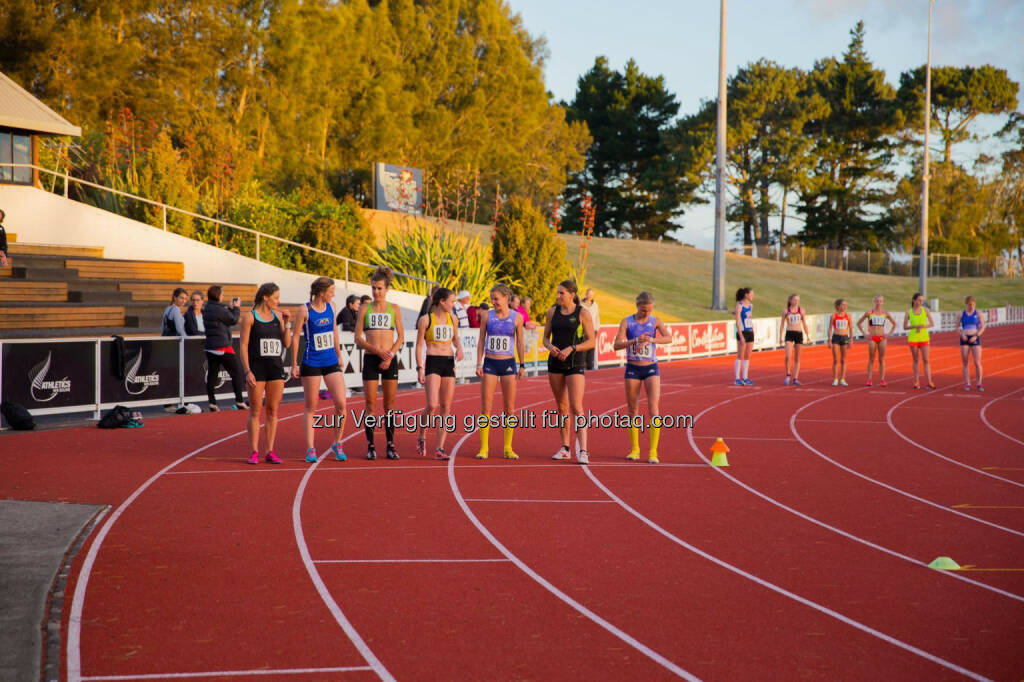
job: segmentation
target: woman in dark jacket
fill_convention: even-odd
[[[208,300],[202,311],[202,317],[206,332],[206,338],[204,346],[207,364],[206,383],[210,412],[218,411],[214,392],[217,387],[220,370],[222,366],[230,375],[235,396],[235,409],[248,409],[243,397],[244,377],[241,365],[232,345],[231,327],[237,324],[240,318],[239,299],[235,297],[228,308],[221,304],[222,286],[214,285],[208,289],[207,296]]]
[[[190,300],[190,306],[184,313],[184,325],[187,336],[197,336],[205,334],[205,325],[202,318],[203,298],[203,293],[197,290],[192,293]]]

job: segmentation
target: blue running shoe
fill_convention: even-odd
[[[745,385],[742,379],[735,379],[735,385],[739,386],[743,386]]]
[[[756,385],[754,381],[749,379],[743,379],[743,383],[747,386],[751,386]]]
[[[346,461],[348,456],[343,452],[340,441],[332,444],[331,449],[334,453],[337,461]]]
[[[802,385],[800,381],[796,379],[793,379],[792,384],[794,386],[800,386]]]
[[[305,462],[310,463],[316,463],[318,460],[316,452],[313,448],[309,448],[306,453]]]

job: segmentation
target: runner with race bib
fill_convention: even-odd
[[[365,417],[372,417],[375,412],[379,380],[383,395],[383,407],[385,414],[393,409],[397,392],[399,364],[397,354],[404,344],[404,330],[400,309],[388,302],[386,296],[394,275],[388,267],[378,267],[370,277],[372,299],[362,306],[357,318],[354,343],[362,350],[362,374],[365,402]],[[385,420],[386,458],[392,460],[400,459],[394,444],[394,422]],[[377,458],[375,449],[373,419],[367,419],[364,428],[367,444],[367,459],[373,460]]]
[[[580,303],[577,286],[574,280],[565,280],[558,285],[556,292],[556,303],[547,313],[545,325],[541,340],[549,352],[548,365],[549,383],[558,409],[561,440],[561,447],[552,458],[558,460],[571,460],[571,440],[578,440],[577,462],[581,464],[589,464],[588,441],[588,428],[584,425],[576,428],[576,416],[583,416],[583,396],[585,388],[584,372],[586,367],[587,351],[595,346],[596,336],[590,314]],[[570,439],[574,431],[577,439]]]
[[[857,325],[862,335],[869,337],[868,347],[869,355],[866,386],[872,386],[872,375],[875,355],[877,351],[880,380],[879,385],[886,388],[885,352],[887,345],[887,339],[896,328],[897,324],[890,314],[882,308],[885,298],[880,294],[875,296],[873,309],[864,313],[859,319]],[[869,331],[865,332],[863,323],[869,320]],[[891,322],[892,330],[888,331],[886,327],[887,322]]]
[[[983,374],[981,356],[982,356],[981,337],[985,328],[985,320],[976,307],[976,300],[974,296],[966,296],[965,301],[965,308],[958,317],[957,327],[960,334],[959,342],[962,359],[962,366],[965,390],[969,391],[971,387],[970,376],[969,359],[973,358],[973,362],[975,369],[976,387],[977,391],[984,391],[982,383]]]
[[[807,326],[805,313],[800,305],[800,296],[794,292],[787,297],[787,308],[783,311],[780,326],[780,345],[784,342],[785,372],[784,385],[800,386],[799,377],[801,349],[806,337],[811,337]]]
[[[654,299],[650,292],[643,291],[636,298],[637,312],[621,321],[613,344],[615,350],[626,350],[625,388],[627,403],[631,420],[629,428],[631,448],[625,459],[633,461],[639,460],[639,428],[632,423],[639,415],[639,396],[642,387],[646,392],[650,421],[650,446],[648,463],[659,463],[658,446],[660,435],[660,371],[657,363],[656,344],[671,344],[672,338],[663,322],[653,315]]]
[[[935,388],[931,375],[929,351],[930,342],[928,329],[934,325],[930,312],[924,305],[924,295],[916,292],[912,298],[911,307],[904,320],[903,328],[908,331],[908,345],[911,350],[914,382],[913,389],[920,389],[919,361],[923,366],[927,388],[931,389]]]
[[[340,365],[341,352],[336,326],[336,317],[331,303],[335,293],[334,281],[326,277],[319,277],[311,283],[310,302],[299,307],[296,316],[296,325],[303,330],[306,340],[301,365],[298,360],[299,334],[294,334],[292,340],[292,378],[302,378],[304,398],[304,410],[303,417],[306,440],[306,462],[315,463],[318,459],[314,441],[314,421],[319,402],[320,385],[322,380],[330,393],[334,404],[334,436],[331,449],[337,461],[347,460],[341,444],[345,415],[345,387]]]
[[[450,413],[455,387],[455,363],[463,358],[461,341],[457,333],[458,322],[453,312],[455,294],[451,289],[439,287],[432,296],[427,314],[420,317],[417,324],[416,356],[418,364],[421,357],[425,359],[424,366],[417,365],[418,380],[424,385],[426,396],[425,418],[417,440],[417,454],[425,457],[426,449],[425,437],[426,426],[432,418],[437,420],[437,447],[434,459],[448,460],[449,456],[443,448],[447,432],[442,426],[444,417]]]
[[[852,321],[847,309],[846,299],[839,298],[834,303],[836,313],[831,316],[828,333],[826,338],[833,357],[833,386],[848,386],[846,379],[846,362],[847,354],[852,338]]]
[[[247,463],[257,465],[260,459],[258,448],[260,428],[259,416],[264,404],[266,408],[267,462],[277,464],[281,463],[274,450],[278,410],[283,394],[285,379],[283,360],[284,351],[291,343],[292,325],[289,321],[290,315],[288,311],[277,312],[280,301],[279,287],[273,283],[265,283],[259,287],[255,296],[254,308],[243,316],[241,323],[240,353],[245,375],[250,406],[247,424],[251,454]]]
[[[476,375],[481,378],[481,416],[484,421],[489,420],[495,390],[500,380],[506,421],[513,417],[515,407],[516,381],[525,376],[525,348],[522,316],[509,308],[512,292],[508,286],[500,284],[493,287],[490,292],[492,308],[485,312],[481,320],[479,347],[485,351],[479,355]],[[518,460],[518,456],[512,449],[514,427],[506,422],[504,428],[503,456],[507,459]],[[488,439],[490,427],[488,423],[479,427],[480,437],[480,449],[476,457],[487,460],[489,451]],[[516,365],[516,353],[519,358],[518,371]]]

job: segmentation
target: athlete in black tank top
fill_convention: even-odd
[[[562,313],[559,306],[555,305],[551,323],[551,343],[558,348],[569,348],[583,343],[582,327],[580,316],[581,306],[577,304],[574,310],[568,315]],[[585,353],[579,353],[574,350],[565,361],[551,359],[557,366],[567,368],[585,368]]]

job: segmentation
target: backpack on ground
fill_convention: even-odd
[[[15,430],[31,430],[35,428],[36,422],[28,410],[20,404],[7,401],[3,401],[0,405],[0,412],[11,428]]]
[[[123,427],[127,424],[131,418],[131,411],[126,407],[119,405],[114,407],[104,415],[99,421],[97,427],[105,429],[111,429]]]

